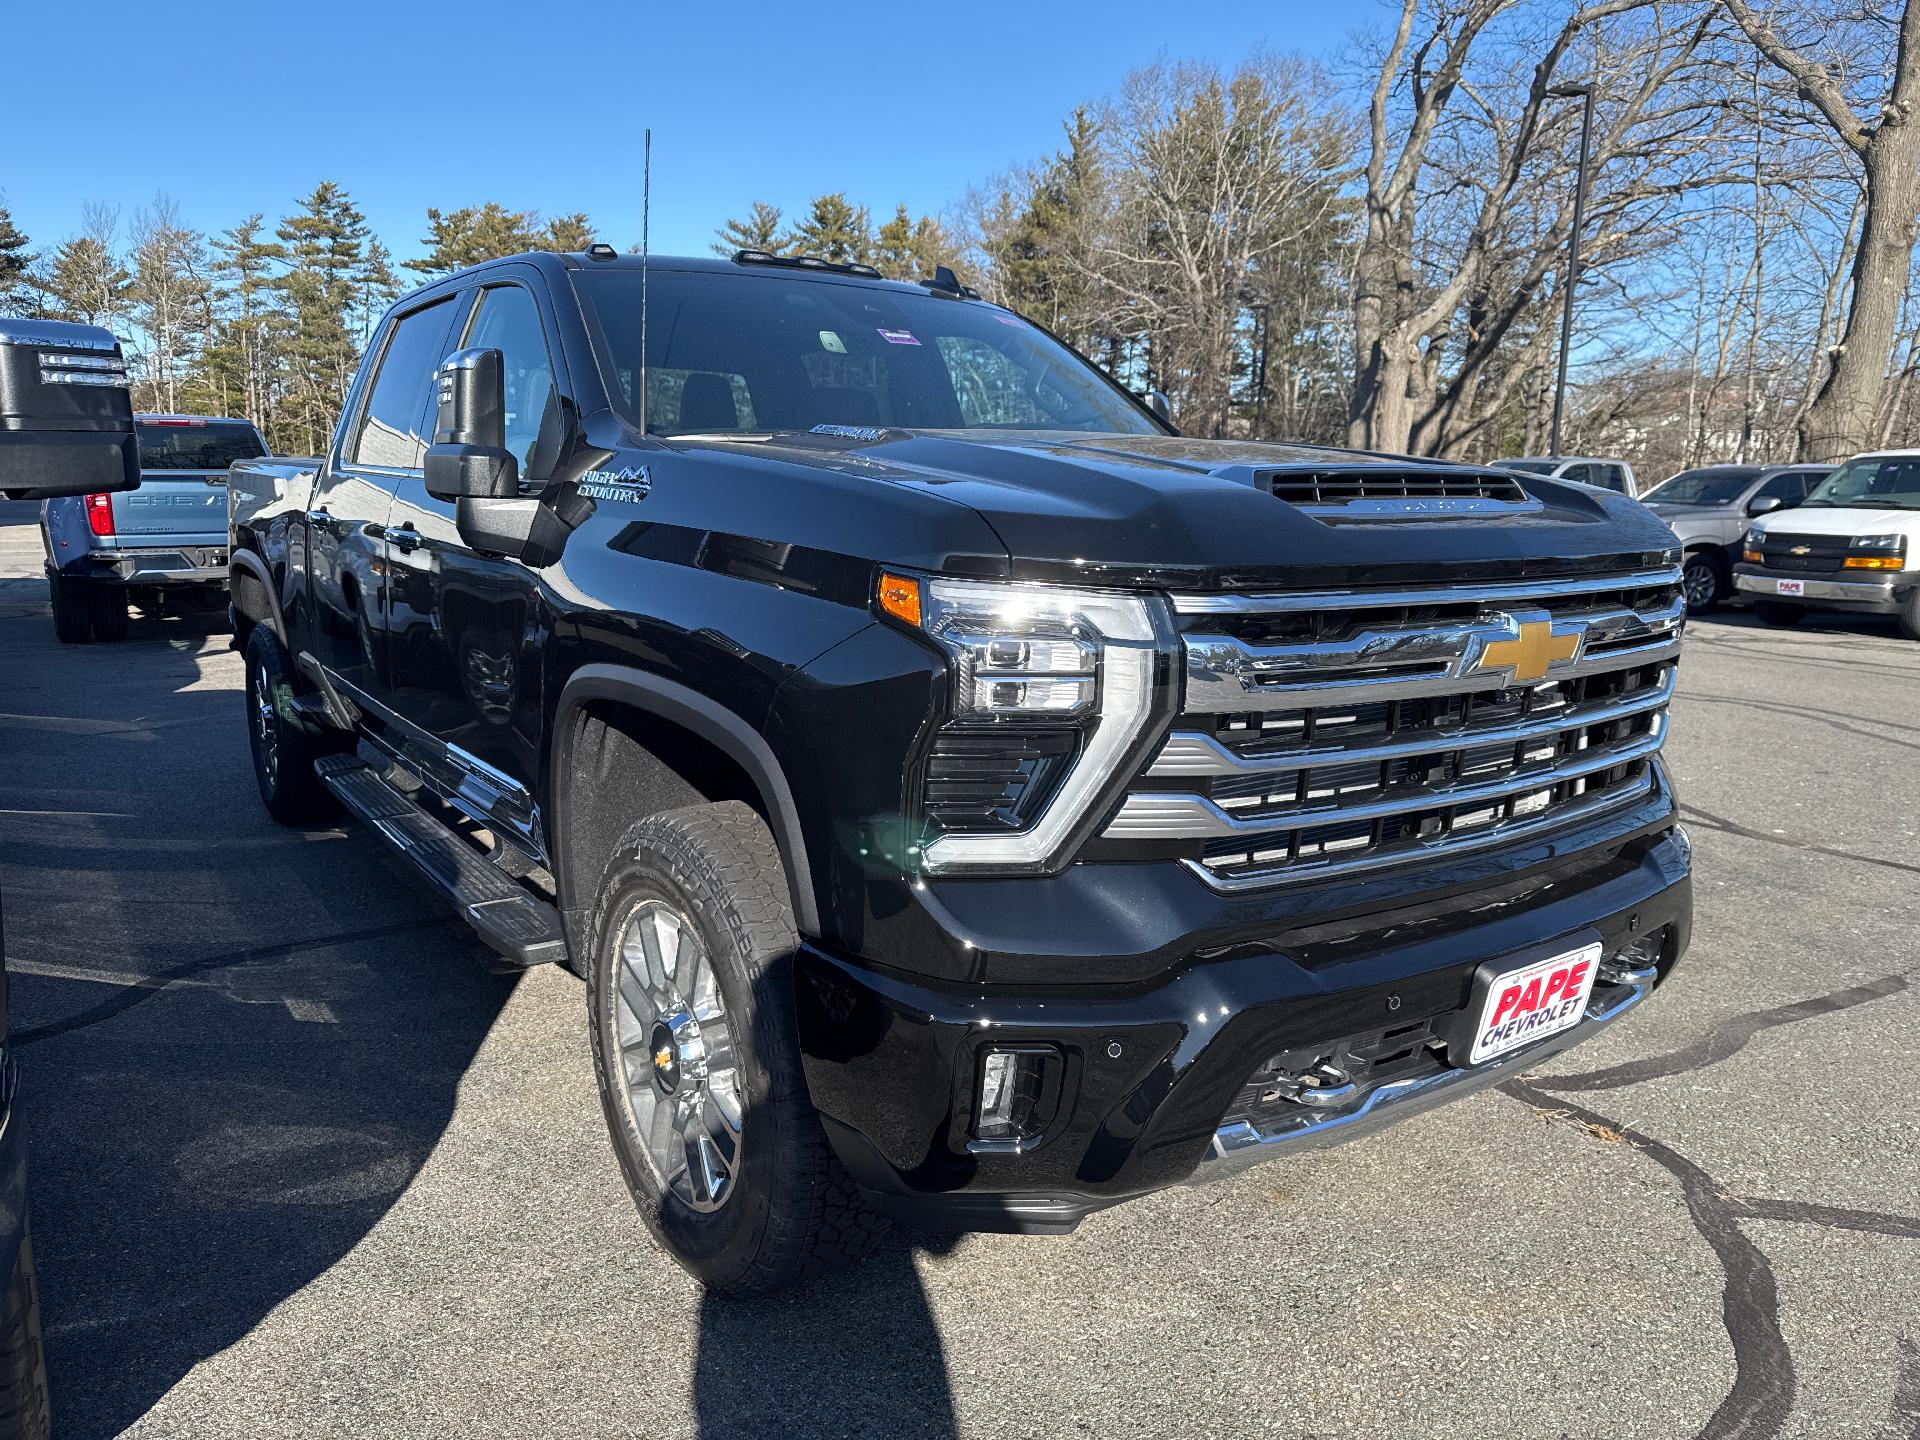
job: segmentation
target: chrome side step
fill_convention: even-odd
[[[334,755],[315,762],[318,775],[345,807],[408,858],[455,906],[481,940],[513,970],[562,961],[567,951],[558,910],[526,889],[356,755]]]

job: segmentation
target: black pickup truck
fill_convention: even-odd
[[[1492,1082],[1583,1039],[1646,998],[1682,956],[1690,929],[1689,852],[1660,756],[1685,611],[1673,534],[1628,498],[1493,470],[1304,446],[1190,439],[1049,334],[955,281],[887,282],[866,268],[765,256],[643,262],[603,247],[488,263],[418,290],[385,317],[325,458],[238,463],[231,474],[231,582],[259,790],[276,818],[303,824],[344,803],[449,896],[502,965],[564,964],[584,976],[598,1081],[615,1150],[642,1215],[678,1261],[719,1292],[766,1290],[858,1251],[884,1215],[945,1228],[1064,1232],[1098,1207],[1349,1137]]]

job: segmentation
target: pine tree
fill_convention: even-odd
[[[220,292],[222,319],[206,358],[213,384],[223,396],[238,396],[243,413],[267,433],[272,433],[276,394],[276,356],[286,325],[277,304],[274,269],[286,260],[285,246],[262,238],[263,216],[258,211],[213,240],[213,270]],[[231,401],[220,408],[231,411]]]
[[[28,248],[28,238],[14,223],[4,201],[0,199],[0,310],[26,308],[24,280],[36,257]]]
[[[45,267],[33,280],[43,295],[42,308],[48,317],[110,327],[128,312],[133,278],[105,240],[85,233],[62,242],[49,257]]]
[[[939,220],[926,216],[913,221],[905,205],[900,204],[893,218],[877,231],[874,263],[886,275],[904,279],[931,277],[940,265],[958,269],[961,248],[949,235]]]
[[[181,407],[181,389],[210,336],[213,323],[211,279],[205,237],[181,224],[176,203],[169,196],[157,195],[151,207],[135,215],[132,254],[131,316],[148,345],[138,358],[149,407],[173,412]]]
[[[286,269],[277,282],[288,308],[289,333],[286,346],[292,413],[286,421],[286,432],[300,434],[306,453],[314,453],[333,428],[357,363],[359,345],[353,326],[366,264],[368,230],[363,216],[338,183],[324,180],[274,232],[285,247]]]
[[[594,239],[591,223],[585,212],[571,212],[548,220],[533,249],[566,253],[582,251],[592,244]]]
[[[360,346],[364,348],[371,338],[375,326],[385,311],[403,292],[403,287],[392,266],[392,254],[378,238],[371,238],[368,243],[364,259],[355,276],[356,295],[357,331]]]
[[[784,241],[781,233],[782,212],[778,207],[755,201],[745,219],[730,219],[715,232],[717,239],[712,248],[715,254],[729,258],[743,249],[779,255],[783,252]]]
[[[874,244],[869,213],[866,208],[852,206],[842,191],[815,197],[811,204],[807,217],[796,225],[785,246],[788,253],[812,256],[835,263],[872,263]]]

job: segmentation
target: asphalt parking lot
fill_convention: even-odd
[[[46,608],[33,506],[0,503],[0,873],[57,1433],[62,1436],[1067,1436],[1861,1437],[1920,1437],[1920,1013],[1920,650],[1885,624],[1834,619],[1772,632],[1737,610],[1691,627],[1670,749],[1696,847],[1698,923],[1689,962],[1646,1010],[1525,1082],[1469,1099],[1358,1144],[1096,1215],[1072,1238],[898,1243],[812,1290],[759,1304],[709,1302],[646,1238],[602,1134],[577,980],[553,967],[514,980],[485,973],[470,935],[364,833],[279,829],[257,803],[242,724],[239,659],[204,620],[137,618],[123,646],[59,647]]]

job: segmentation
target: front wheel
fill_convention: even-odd
[[[1762,621],[1770,626],[1789,627],[1797,625],[1805,618],[1806,609],[1803,605],[1772,600],[1760,600],[1755,602],[1755,612]]]
[[[717,1294],[766,1293],[858,1257],[882,1227],[831,1152],[805,1085],[794,1013],[792,959],[797,940],[779,854],[762,819],[744,804],[729,802],[669,811],[639,822],[622,837],[600,883],[591,917],[587,988],[590,1032],[602,1105],[624,1178],[644,1221],[677,1262]]]
[[[50,1433],[50,1410],[40,1311],[30,1233],[23,1237],[15,1264],[0,1305],[0,1440],[46,1440]]]
[[[1722,568],[1709,554],[1697,553],[1687,557],[1683,569],[1681,585],[1689,615],[1701,615],[1709,613],[1717,607],[1723,592]]]
[[[1910,592],[1898,615],[1900,629],[1903,635],[1910,640],[1920,641],[1920,584],[1916,584]]]

